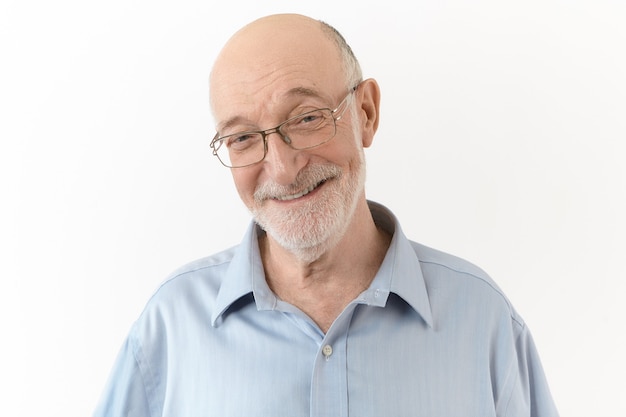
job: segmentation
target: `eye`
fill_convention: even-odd
[[[322,120],[322,116],[321,114],[317,112],[312,112],[314,113],[309,113],[304,115],[299,118],[296,122],[300,124],[313,124],[320,121],[321,118]]]
[[[234,150],[244,150],[260,142],[262,138],[261,134],[255,133],[242,133],[230,135],[225,138],[227,147]]]
[[[315,110],[317,111],[311,111],[296,117],[291,121],[289,122],[288,127],[289,129],[302,130],[307,130],[316,129],[325,122],[325,117],[323,111]]]
[[[253,135],[249,134],[242,134],[244,135],[233,136],[229,142],[230,144],[237,143],[242,143],[247,141],[250,140]]]

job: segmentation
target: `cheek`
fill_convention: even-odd
[[[232,171],[232,174],[234,183],[238,193],[243,202],[249,207],[253,200],[253,196],[256,186],[256,182],[257,176],[250,172],[246,172],[246,168]]]
[[[353,132],[347,132],[337,143],[335,148],[329,156],[330,160],[341,166],[352,166],[356,161],[360,161],[362,158],[363,149],[360,141],[353,134]]]

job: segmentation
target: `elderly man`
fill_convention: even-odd
[[[485,273],[470,263],[407,240],[393,215],[384,206],[366,200],[364,150],[371,144],[379,122],[379,88],[374,79],[362,80],[359,64],[342,36],[329,25],[300,15],[272,15],[253,22],[236,33],[222,49],[210,76],[211,106],[218,126],[211,147],[221,163],[231,170],[238,193],[255,218],[239,246],[183,267],[162,284],[132,328],[95,416],[217,416],[361,417],[438,416],[557,416],[529,330],[499,289]]]

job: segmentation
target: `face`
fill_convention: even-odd
[[[334,246],[344,234],[349,225],[359,199],[364,198],[362,194],[365,178],[365,166],[363,153],[358,149],[351,133],[346,132],[320,148],[309,151],[306,157],[307,162],[297,173],[294,180],[288,184],[281,184],[269,176],[266,181],[259,182],[251,178],[254,189],[249,207],[258,224],[283,247],[307,261],[312,261]],[[335,141],[346,141],[352,143],[352,148],[331,143]]]
[[[365,168],[363,150],[363,136],[358,112],[351,109],[358,108],[360,99],[358,93],[348,99],[349,107],[338,122],[336,135],[329,142],[310,150],[293,150],[276,134],[268,135],[268,153],[261,163],[231,170],[239,194],[259,225],[284,248],[308,260],[312,260],[335,245],[351,224],[352,217],[359,200],[364,201]],[[272,127],[293,116],[315,108],[335,108],[348,92],[337,49],[319,30],[316,22],[271,22],[255,23],[257,25],[237,34],[225,48],[216,62],[211,78],[211,101],[219,132],[227,126],[229,130],[258,130]]]

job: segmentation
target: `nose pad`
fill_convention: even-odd
[[[283,142],[287,144],[287,145],[291,145],[292,142],[291,139],[278,128],[268,133],[268,135],[273,134],[277,134]]]
[[[292,142],[290,138],[277,130],[269,134],[276,134],[280,139],[280,141],[274,140],[274,143],[270,143],[269,139],[266,142],[267,152],[273,151],[275,153],[280,153],[284,152],[282,149],[282,143],[286,144],[288,149],[292,152],[291,145]]]
[[[279,135],[282,142],[276,140],[272,143],[266,142],[267,152],[265,159],[265,169],[275,182],[286,185],[293,183],[297,174],[306,163],[306,158],[302,155],[300,151],[296,150],[291,147],[292,140],[280,131],[277,130],[273,132]]]

